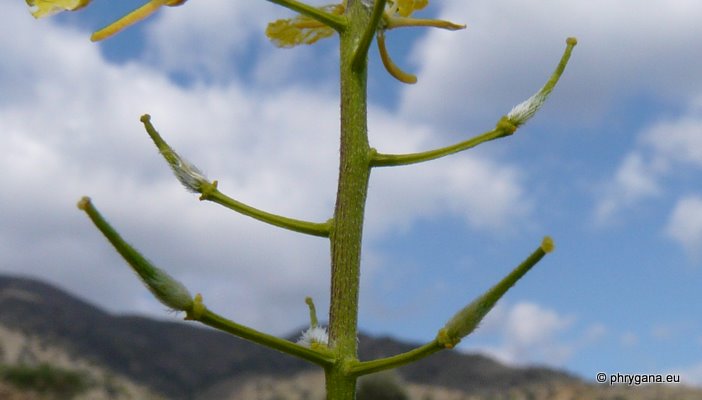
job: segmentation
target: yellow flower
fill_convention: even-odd
[[[395,1],[388,1],[388,3],[390,14],[397,14],[403,17],[409,17],[414,11],[424,9],[428,4],[428,0],[397,0]]]
[[[96,41],[102,40],[113,35],[126,28],[146,18],[163,6],[180,6],[188,0],[151,0],[140,7],[136,9],[114,22],[96,32],[92,35],[91,40]],[[91,0],[25,0],[30,7],[30,11],[35,18],[40,18],[52,15],[62,11],[74,11],[82,8],[88,5]]]
[[[417,82],[417,78],[412,74],[405,72],[393,62],[388,52],[385,42],[385,36],[384,31],[401,27],[432,27],[451,30],[465,29],[465,25],[454,24],[448,21],[431,19],[415,18],[409,18],[416,11],[425,8],[428,4],[428,0],[388,0],[385,11],[383,16],[383,20],[376,33],[376,39],[382,62],[387,71],[395,78],[404,83],[412,84]]]
[[[90,3],[90,0],[25,0],[30,7],[30,11],[35,18],[40,18],[52,15],[62,11],[73,11],[84,7]]]
[[[430,0],[387,0],[376,31],[376,37],[382,62],[388,72],[399,81],[406,83],[415,83],[418,79],[413,75],[405,72],[394,63],[390,57],[385,42],[385,31],[403,27],[432,27],[451,30],[463,29],[466,25],[461,25],[442,20],[418,18],[410,17],[414,12],[425,8]],[[299,15],[290,19],[282,19],[269,23],[265,33],[276,46],[288,48],[303,44],[313,44],[321,39],[333,36],[334,28],[329,24],[325,24],[322,19],[311,17],[311,10],[307,10],[306,15]],[[347,1],[343,1],[341,4],[329,5],[312,10],[328,17],[335,17],[344,14]],[[364,1],[364,5],[369,7]]]
[[[266,29],[266,36],[278,47],[288,48],[303,44],[312,44],[321,39],[329,37],[333,35],[334,31],[331,27],[305,15],[299,15],[291,19],[280,19],[273,22],[269,23]],[[344,12],[345,8],[344,4],[336,4],[321,7],[322,10],[331,14],[340,15]]]

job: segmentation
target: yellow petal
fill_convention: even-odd
[[[269,23],[266,29],[266,35],[276,46],[288,48],[303,44],[312,44],[321,39],[329,37],[334,34],[334,30],[330,27],[311,18],[303,15],[299,15],[291,19],[282,19]],[[339,14],[343,13],[344,7],[341,3],[337,5],[329,5],[322,8],[326,11],[335,14]]]
[[[91,0],[25,0],[30,7],[30,11],[35,18],[40,18],[52,15],[59,12],[68,10],[73,11],[86,6]]]
[[[424,9],[428,4],[428,0],[397,0],[397,7],[399,15],[405,17],[409,17],[414,11]]]
[[[317,24],[310,19],[309,23],[302,23],[297,18],[293,19],[282,19],[269,23],[265,33],[277,47],[293,47],[302,44],[312,44],[319,40],[333,35],[334,31],[328,26],[321,24]]]
[[[427,0],[415,0],[414,2],[415,4],[414,9],[416,10],[420,10],[426,7],[427,6],[429,1]]]

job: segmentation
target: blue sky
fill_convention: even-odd
[[[363,330],[419,342],[429,341],[452,314],[503,276],[535,248],[547,233],[555,239],[556,249],[506,295],[476,333],[462,342],[462,350],[485,352],[511,364],[543,364],[565,368],[593,382],[595,373],[680,373],[686,384],[702,384],[702,154],[701,3],[694,1],[487,1],[434,0],[424,13],[469,25],[464,31],[414,30],[387,34],[394,61],[419,77],[417,85],[401,85],[384,72],[374,47],[371,52],[369,128],[371,144],[381,152],[401,153],[448,145],[492,128],[498,119],[541,87],[555,66],[570,35],[580,39],[565,75],[540,113],[513,136],[448,158],[414,166],[372,171],[363,254],[360,325]],[[96,1],[85,10],[36,21],[21,0],[0,3],[0,118],[2,185],[0,196],[0,271],[42,277],[112,311],[174,319],[144,288],[74,205],[86,194],[122,234],[153,261],[204,296],[207,306],[243,324],[282,335],[306,323],[305,295],[314,296],[321,314],[326,314],[329,278],[327,241],[280,230],[198,200],[173,178],[140,125],[139,116],[148,112],[167,142],[219,182],[221,191],[256,207],[302,219],[324,221],[332,214],[338,155],[337,41],[334,37],[311,47],[282,50],[271,45],[262,33],[269,21],[292,14],[266,1],[192,0],[181,7],[167,8],[143,23],[101,44],[89,43],[89,34],[140,3]]]

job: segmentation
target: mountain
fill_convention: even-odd
[[[112,315],[53,286],[36,280],[20,277],[0,276],[0,363],[5,364],[55,364],[71,369],[89,369],[93,371],[90,380],[93,384],[99,379],[101,387],[108,387],[106,398],[121,398],[220,399],[234,387],[243,387],[255,381],[259,388],[276,382],[291,381],[300,376],[311,376],[321,388],[321,374],[316,366],[230,335],[192,324],[159,321],[137,316]],[[517,368],[504,365],[482,355],[465,354],[455,351],[442,351],[414,364],[398,369],[402,378],[411,385],[436,386],[459,393],[488,394],[528,387],[542,387],[583,386],[582,382],[572,375],[547,368]],[[369,359],[401,353],[417,346],[386,337],[381,338],[359,335],[360,359]],[[263,385],[261,379],[268,379],[267,384]],[[94,394],[91,399],[101,398]]]
[[[313,367],[307,363],[223,333],[182,323],[157,321],[142,317],[111,315],[57,288],[35,280],[6,276],[0,278],[0,324],[10,329],[41,338],[43,342],[66,349],[69,354],[93,361],[173,399],[192,399],[198,392],[221,380],[243,374],[287,375]]]

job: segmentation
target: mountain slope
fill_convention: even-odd
[[[312,367],[308,364],[226,334],[181,323],[157,321],[135,316],[113,316],[54,287],[37,281],[23,278],[0,277],[0,324],[25,333],[40,336],[49,343],[60,345],[72,353],[92,360],[172,398],[192,398],[197,392],[222,379],[245,373],[286,374]]]
[[[414,383],[447,387],[467,392],[486,392],[507,389],[528,384],[543,384],[551,382],[577,382],[576,378],[569,374],[551,369],[534,367],[518,368],[506,366],[485,356],[477,354],[466,354],[455,351],[442,351],[413,364],[400,368],[399,372],[407,380]],[[369,359],[393,355],[411,350],[415,345],[399,342],[390,338],[372,338],[361,336],[360,359]]]
[[[65,348],[68,353],[88,359],[172,399],[191,399],[221,382],[256,375],[287,377],[316,368],[310,364],[223,333],[182,323],[156,321],[141,317],[111,315],[53,286],[27,278],[0,276],[0,324],[10,329],[39,337],[47,343]],[[400,372],[406,380],[414,383],[437,385],[474,393],[508,389],[522,385],[555,382],[577,382],[576,378],[562,372],[543,368],[511,368],[481,355],[467,355],[452,351],[443,351],[415,364],[401,368]],[[361,360],[393,355],[409,350],[416,346],[386,338],[377,339],[361,334],[359,351]]]

